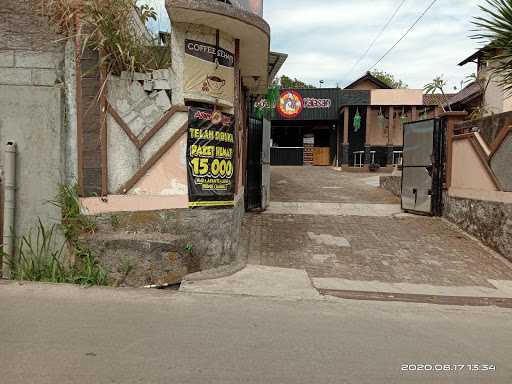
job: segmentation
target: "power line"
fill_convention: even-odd
[[[344,77],[345,79],[348,75],[352,73],[353,71],[357,66],[367,55],[382,35],[384,32],[389,26],[396,16],[407,0],[402,0],[391,16],[375,37],[366,50],[358,59],[355,63],[347,73],[345,73]]]
[[[413,24],[397,42],[373,65],[367,70],[369,71],[375,67],[377,65],[395,48],[414,28],[434,5],[438,0],[433,0],[430,4],[424,11],[417,19]]]

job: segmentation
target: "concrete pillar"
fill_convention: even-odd
[[[350,127],[349,116],[349,107],[344,107],[344,127],[343,134],[342,157],[342,164],[347,166],[350,165],[349,141],[349,131]]]
[[[365,151],[364,157],[365,165],[370,165],[371,163],[371,146],[370,146],[366,144],[365,145],[364,149]]]
[[[342,149],[342,161],[343,165],[349,166],[353,160],[353,159],[350,158],[350,145],[348,144],[343,144]]]
[[[234,90],[234,106],[235,128],[235,146],[234,144],[235,152],[233,158],[233,160],[238,170],[242,169],[240,150],[240,134],[242,130],[241,117],[241,83],[240,60],[240,40],[235,38],[235,56],[234,71],[235,75]],[[238,194],[241,188],[240,182],[240,174],[237,170],[234,177],[235,189],[235,193]]]
[[[15,216],[16,206],[16,156],[17,148],[15,142],[8,142],[5,147],[4,164],[4,186],[5,190],[4,194],[3,225],[3,253],[0,257],[0,276],[7,279],[11,278],[10,259],[15,256],[16,228]]]
[[[336,165],[337,167],[341,167],[342,161],[342,151],[341,132],[342,128],[341,123],[341,115],[338,119],[336,126]]]
[[[370,141],[372,129],[373,129],[372,110],[371,106],[367,106],[366,119],[365,143],[365,164],[367,165],[371,164],[371,157],[370,153],[371,149]]]
[[[452,153],[453,149],[453,143],[454,129],[456,124],[465,120],[467,116],[467,112],[448,112],[441,114],[441,118],[446,121],[444,124],[446,131],[446,187],[448,190],[451,186],[452,172],[452,165],[453,157]]]
[[[411,121],[415,121],[419,120],[419,118],[417,108],[418,107],[414,106],[412,108],[412,116]]]
[[[388,145],[387,148],[387,165],[389,166],[393,165],[393,156],[394,146],[392,145]]]
[[[392,139],[391,139],[394,128],[395,123],[394,112],[394,108],[395,107],[391,106],[389,108],[389,118],[388,137],[387,144],[390,145],[392,144]]]
[[[344,123],[343,140],[343,144],[349,144],[349,107],[345,107],[344,110]]]
[[[367,108],[366,121],[366,125],[365,142],[368,146],[370,143],[370,141],[371,133],[374,127],[373,126],[372,113],[372,109],[369,105]]]

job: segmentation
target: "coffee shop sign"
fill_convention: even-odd
[[[326,99],[308,98],[304,98],[304,108],[309,109],[328,109],[331,107],[332,103],[331,99]]]
[[[304,98],[303,100],[304,108],[309,109],[329,109],[332,105],[331,99]],[[270,104],[266,99],[262,98],[255,103],[256,108],[266,109],[271,108]]]

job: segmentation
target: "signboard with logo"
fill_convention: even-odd
[[[302,96],[296,91],[292,90],[288,90],[281,93],[277,106],[277,110],[280,115],[285,118],[293,118],[297,117],[301,113],[304,108],[304,102]]]
[[[234,116],[216,111],[199,108],[190,108],[189,113],[187,153],[189,197],[189,207],[221,207],[234,205],[235,182],[234,178],[235,170],[234,154],[235,150],[235,131]]]
[[[339,89],[286,89],[281,91],[276,107],[277,112],[275,118],[282,120],[337,120],[339,104],[338,106]]]
[[[233,54],[227,50],[217,46],[198,41],[185,39],[184,88],[186,96],[194,98],[201,99],[205,96],[211,97],[226,101],[230,103],[234,103],[234,68],[235,58]]]

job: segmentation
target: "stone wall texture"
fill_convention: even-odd
[[[401,195],[401,185],[402,177],[400,176],[380,176],[380,187],[392,193],[396,196],[400,197]]]
[[[178,209],[159,211],[137,212],[127,212],[90,216],[97,225],[97,232],[91,236],[84,236],[81,240],[84,246],[91,250],[108,272],[113,284],[137,287],[148,285],[162,285],[179,283],[188,274],[219,268],[240,262],[239,253],[241,225],[244,212],[243,201],[239,201],[235,208],[229,209]]]
[[[445,193],[444,198],[444,209],[443,216],[450,221],[477,238],[487,245],[512,261],[512,204],[452,197]]]
[[[42,17],[38,12],[34,10],[34,1],[30,0],[2,0],[0,8],[0,50],[17,50],[40,51],[59,51],[54,42],[61,37],[49,28],[46,18]]]

